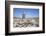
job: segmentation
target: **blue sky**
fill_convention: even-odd
[[[31,9],[27,8],[14,8],[13,11],[13,16],[21,17],[23,13],[23,11],[27,18],[28,17],[35,16],[39,16],[39,9],[35,9],[29,8]]]

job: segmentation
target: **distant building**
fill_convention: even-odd
[[[25,14],[22,14],[22,19],[24,19],[25,18]]]
[[[23,12],[22,17],[22,19],[25,19],[25,12]]]

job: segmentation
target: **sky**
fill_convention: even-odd
[[[13,16],[20,17],[22,17],[23,12],[25,15],[25,17],[30,17],[35,16],[39,16],[39,9],[27,8],[14,8],[13,11]]]

